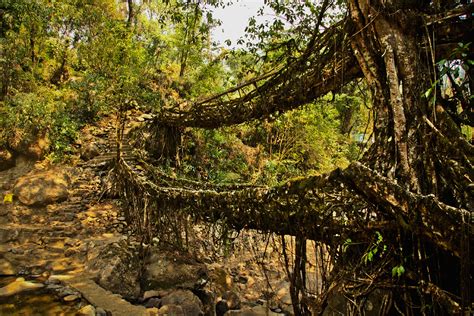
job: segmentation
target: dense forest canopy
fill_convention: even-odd
[[[473,194],[473,63],[472,34],[473,4],[469,1],[401,1],[379,0],[264,1],[278,18],[261,24],[251,18],[239,50],[224,49],[213,44],[212,29],[220,23],[211,15],[213,6],[227,6],[226,1],[142,1],[90,0],[86,1],[0,0],[1,77],[0,82],[0,160],[19,154],[34,154],[61,161],[74,154],[74,140],[81,127],[109,113],[117,113],[119,133],[131,110],[152,113],[152,119],[139,133],[139,146],[155,167],[150,167],[151,181],[143,184],[124,161],[117,160],[118,183],[122,180],[137,227],[160,234],[164,210],[183,209],[197,219],[207,221],[223,220],[232,229],[252,228],[296,237],[296,248],[289,273],[294,311],[297,315],[323,313],[332,294],[343,293],[354,310],[364,309],[365,299],[377,290],[386,291],[385,313],[418,314],[460,313],[471,308],[474,293],[472,280]],[[326,249],[331,263],[318,294],[308,292],[305,285],[306,240],[314,240]],[[154,197],[156,210],[143,219],[140,199]],[[41,151],[31,150],[40,138],[46,141]]]

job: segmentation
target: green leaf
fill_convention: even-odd
[[[370,262],[374,259],[373,258],[374,254],[372,252],[368,252],[367,254],[367,258],[366,263],[367,261]]]
[[[392,277],[396,277],[395,276],[399,278],[405,273],[405,267],[404,269],[403,265],[399,265],[392,268]]]
[[[348,247],[349,246],[353,243],[352,242],[351,238],[347,238],[344,242],[342,247],[342,251],[345,252],[346,252],[346,251]]]
[[[431,87],[424,93],[424,97],[427,99],[429,98],[433,90],[433,86]]]

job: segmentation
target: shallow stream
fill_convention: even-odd
[[[10,296],[0,296],[0,316],[12,315],[33,316],[51,315],[58,316],[77,315],[77,312],[80,308],[78,303],[76,302],[67,303],[62,301],[54,292],[44,287],[43,288],[27,290]],[[15,281],[17,277],[0,277],[0,288],[1,288]],[[26,280],[39,283],[42,280],[25,278]]]

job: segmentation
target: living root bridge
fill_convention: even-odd
[[[462,233],[459,227],[466,226],[471,240],[474,232],[473,222],[468,211],[445,205],[432,195],[424,196],[407,191],[396,183],[359,163],[352,163],[347,169],[334,171],[327,175],[292,179],[281,185],[273,187],[265,187],[246,185],[212,185],[166,176],[143,161],[136,165],[130,165],[121,158],[115,166],[116,188],[128,204],[128,221],[147,239],[163,233],[162,229],[169,229],[170,223],[167,219],[174,216],[178,210],[198,220],[213,223],[222,221],[231,227],[238,230],[245,228],[288,235],[299,236],[338,247],[347,237],[382,229],[399,229],[411,232],[433,243],[460,258]]]
[[[251,120],[260,119],[295,109],[309,103],[330,92],[338,91],[341,87],[357,79],[365,76],[350,45],[350,40],[366,28],[359,30],[354,29],[346,18],[322,32],[316,30],[312,40],[308,45],[306,49],[298,58],[286,60],[286,64],[277,66],[274,70],[254,78],[222,93],[193,102],[184,102],[180,104],[169,104],[161,109],[156,115],[155,124],[166,126],[213,128],[243,123]],[[471,40],[465,30],[472,28],[472,19],[459,19],[460,15],[471,16],[474,11],[474,4],[469,4],[453,10],[437,14],[423,16],[427,30],[437,35],[437,49],[432,51],[428,40],[424,39],[421,45],[427,56],[433,55],[436,60],[447,58],[459,42],[470,42]],[[370,28],[375,18],[364,27]]]

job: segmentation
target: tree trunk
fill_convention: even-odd
[[[146,147],[151,156],[156,159],[163,161],[167,161],[169,163],[173,166],[179,166],[180,164],[179,149],[181,145],[182,137],[182,130],[178,127],[162,125],[157,124],[153,126],[150,139]]]
[[[372,93],[375,122],[374,130],[375,142],[363,159],[364,163],[381,174],[391,179],[411,192],[424,195],[433,195],[445,204],[458,208],[470,209],[472,201],[472,192],[466,191],[472,178],[472,171],[470,161],[472,157],[472,148],[462,137],[460,130],[442,107],[434,104],[424,97],[425,93],[430,87],[432,63],[422,58],[426,56],[418,44],[423,41],[425,27],[416,1],[405,1],[401,2],[376,0],[349,0],[350,18],[355,28],[351,41],[352,48]],[[462,280],[469,280],[469,262],[463,264],[459,259],[449,255],[437,248],[429,241],[415,239],[407,233],[400,232],[400,247],[406,249],[403,253],[414,257],[409,259],[405,258],[410,269],[416,271],[418,281],[433,281],[441,288],[461,296],[460,290],[469,292],[469,282],[461,284]],[[461,258],[469,253],[469,240],[463,242]],[[432,251],[427,259],[426,251]]]
[[[133,0],[127,0],[128,13],[127,20],[127,27],[131,27],[132,24],[135,17],[135,14]]]

